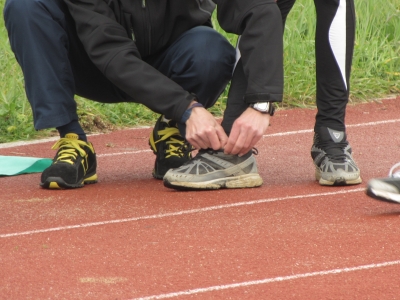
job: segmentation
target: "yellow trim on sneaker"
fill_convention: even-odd
[[[61,189],[59,185],[55,182],[50,182],[49,187],[47,188],[52,189]]]
[[[85,179],[84,180],[83,182],[86,183],[93,183],[97,182],[98,178],[97,174],[95,174]]]

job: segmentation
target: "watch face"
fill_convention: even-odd
[[[267,112],[269,109],[269,104],[271,103],[267,102],[258,102],[260,103],[255,103],[254,106],[255,109],[261,112]]]

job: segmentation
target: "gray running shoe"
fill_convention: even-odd
[[[400,162],[392,167],[389,173],[389,177],[383,178],[371,179],[368,183],[366,191],[367,195],[375,199],[395,203],[400,203]]]
[[[203,148],[193,159],[187,162],[180,167],[175,169],[170,169],[163,178],[165,187],[181,190],[211,190],[223,188],[244,188],[257,187],[262,185],[263,181],[258,173],[256,161],[252,151],[241,157],[234,155],[225,155],[222,149],[217,151],[210,149],[205,150]],[[257,155],[257,150],[253,153]]]
[[[346,138],[345,132],[333,130],[326,127],[321,127],[319,131],[314,134],[314,142],[310,152],[313,159],[315,167],[315,176],[320,185],[350,185],[359,184],[363,181],[360,176],[360,171],[352,156],[352,150]]]

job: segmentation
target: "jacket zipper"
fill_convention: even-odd
[[[148,40],[146,44],[147,48],[146,54],[149,55],[151,51],[151,27],[150,22],[149,11],[146,4],[146,0],[142,0],[142,8],[144,11],[144,17],[145,23],[144,21],[145,26],[145,36],[146,36]],[[146,27],[147,25],[148,27],[147,29]]]
[[[131,24],[130,29],[131,37],[133,41],[136,41],[134,31],[132,26]]]

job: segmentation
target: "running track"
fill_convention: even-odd
[[[400,98],[394,99],[349,106],[347,112],[348,135],[364,181],[361,185],[346,187],[321,187],[314,180],[314,171],[309,152],[312,141],[315,110],[302,109],[282,110],[277,112],[267,133],[257,146],[259,153],[257,159],[264,186],[255,189],[182,192],[167,189],[150,175],[154,158],[147,145],[150,128],[126,130],[89,137],[97,150],[99,183],[74,190],[51,191],[39,188],[40,174],[0,178],[0,299],[400,299],[400,206],[370,199],[364,193],[366,182],[373,177],[386,176],[390,167],[399,160]],[[54,141],[41,142],[0,144],[0,155],[53,157],[54,151],[50,149]]]

